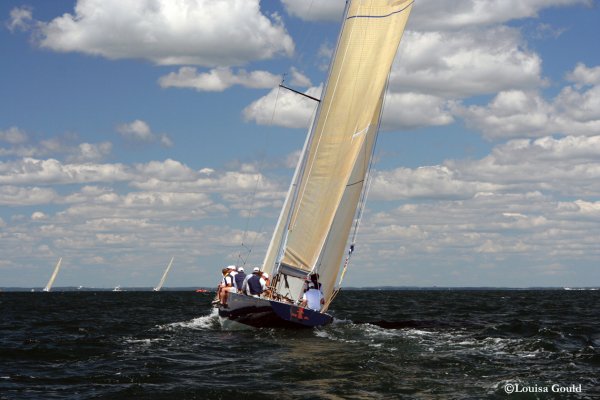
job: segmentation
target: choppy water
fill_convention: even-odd
[[[306,331],[261,330],[249,331],[222,331],[210,307],[211,294],[188,292],[102,292],[0,293],[0,399],[263,399],[267,397],[293,399],[484,398],[534,399],[539,398],[600,398],[600,291],[524,291],[416,290],[412,291],[345,291],[338,296],[331,310],[336,320],[332,325],[322,329]],[[518,393],[507,394],[512,384]],[[557,394],[554,390],[578,390]],[[367,323],[376,322],[387,328]]]

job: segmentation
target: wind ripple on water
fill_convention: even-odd
[[[522,291],[347,291],[339,295],[331,311],[337,319],[328,327],[306,331],[287,331],[268,329],[248,331],[225,331],[221,329],[215,312],[210,306],[211,296],[184,292],[136,293],[3,293],[1,303],[3,319],[0,323],[0,365],[6,366],[0,374],[0,397],[41,399],[64,398],[262,398],[285,393],[287,398],[505,398],[504,384],[517,382],[523,385],[582,384],[584,399],[600,395],[598,381],[600,329],[597,314],[588,305],[598,303],[598,292]]]

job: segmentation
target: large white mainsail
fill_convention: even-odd
[[[153,289],[155,291],[160,291],[165,281],[170,270],[174,260],[174,257],[172,257],[166,269],[165,270],[159,283],[158,286]]]
[[[50,292],[52,286],[55,280],[60,268],[62,260],[62,257],[60,257],[49,280],[47,284],[42,291],[46,292]]]
[[[364,185],[378,129],[384,94],[390,70],[414,0],[354,0],[347,3],[344,21],[321,101],[304,151],[266,256],[263,269],[270,273],[279,272],[285,275],[285,287],[289,289],[288,277],[299,277],[318,271],[326,299],[331,298],[354,218]],[[292,299],[297,299],[301,294],[297,285],[290,292]]]

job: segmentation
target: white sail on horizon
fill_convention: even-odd
[[[174,260],[174,256],[173,256],[170,261],[162,276],[162,277],[158,285],[158,286],[153,289],[155,291],[160,291],[165,281],[170,270]]]
[[[46,292],[50,292],[60,268],[62,260],[62,257],[60,257],[49,280],[47,284],[42,291]]]
[[[348,2],[343,24],[334,56],[315,120],[309,133],[305,153],[300,162],[262,267],[270,274],[285,267],[295,277],[314,272],[319,273],[323,291],[327,300],[331,298],[346,248],[351,227],[363,192],[378,129],[388,76],[414,0],[358,0]],[[293,294],[293,299],[302,293]]]

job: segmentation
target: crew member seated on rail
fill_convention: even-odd
[[[255,267],[253,270],[253,273],[246,278],[243,284],[242,291],[247,295],[255,297],[259,297],[263,292],[267,291],[266,283],[259,268]]]
[[[227,305],[228,292],[236,292],[235,279],[235,275],[233,272],[236,270],[235,266],[229,266],[222,270],[223,277],[222,281],[219,286],[218,294],[219,300],[222,305]]]

